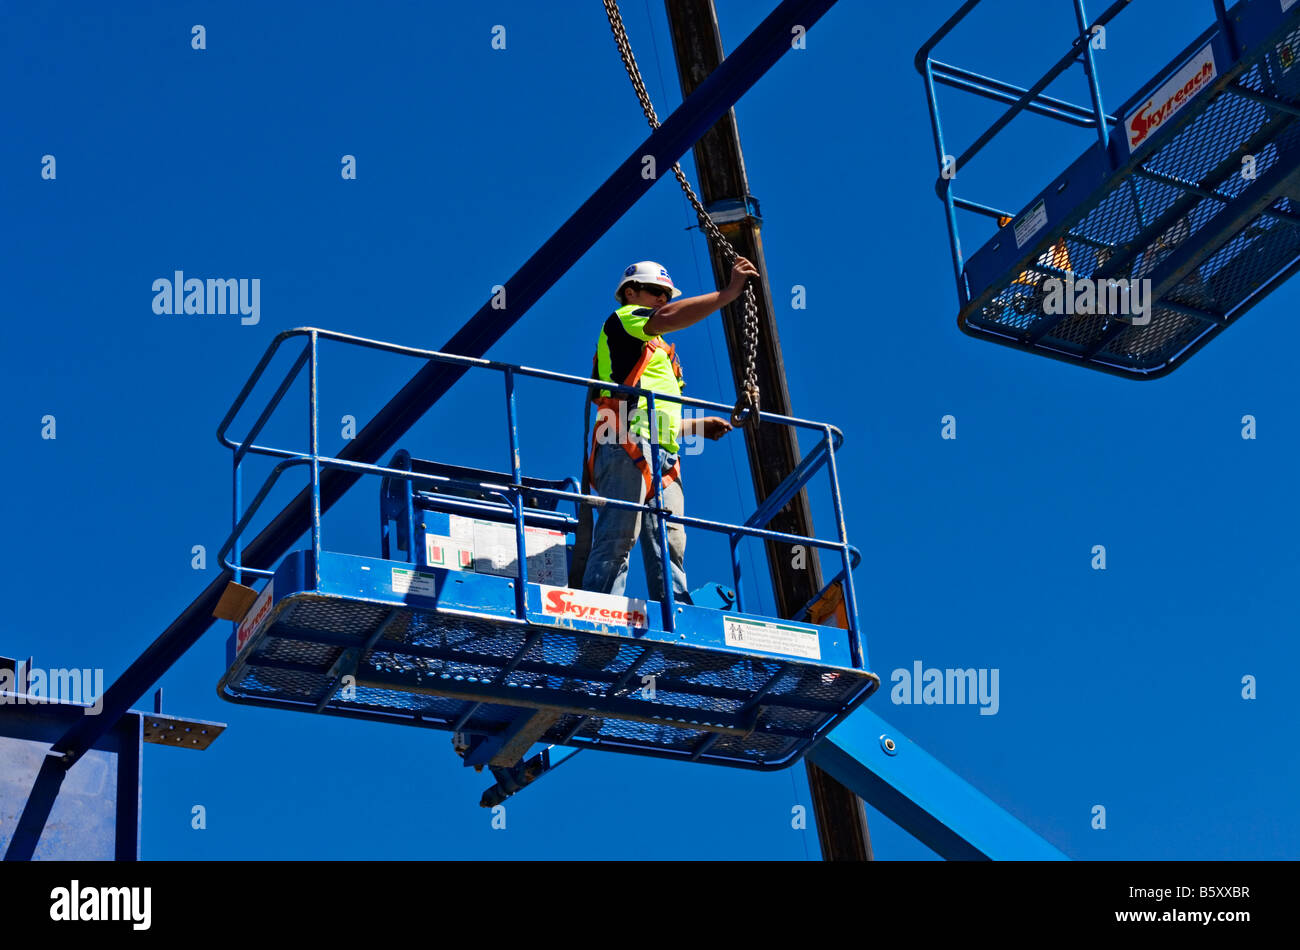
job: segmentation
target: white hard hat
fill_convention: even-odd
[[[616,290],[616,299],[621,302],[621,290],[629,283],[634,282],[658,286],[670,291],[670,299],[674,299],[681,295],[681,291],[675,287],[666,269],[661,265],[652,261],[641,261],[626,268]]]

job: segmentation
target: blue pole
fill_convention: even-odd
[[[321,522],[320,472],[318,429],[318,363],[317,356],[318,342],[316,333],[313,329],[309,336],[310,364],[309,395],[309,434],[311,463],[312,525],[313,576],[315,589],[320,588]]]
[[[951,246],[955,279],[957,284],[959,297],[964,303],[966,299],[963,282],[964,263],[959,236],[951,179],[945,178],[942,196],[944,202]],[[945,148],[938,109],[937,94],[931,60],[925,59],[923,70],[926,82],[927,98],[931,116],[932,131],[942,175],[947,155]],[[957,169],[952,170],[954,177]]]
[[[233,478],[232,533],[237,530],[240,515],[241,493],[241,467],[242,461],[237,458],[233,465]],[[232,549],[232,563],[234,564],[233,579],[236,583],[241,583],[242,576],[240,556],[240,547],[237,533],[234,538],[234,543]]]
[[[846,533],[846,527],[841,498],[834,450],[829,427],[826,431],[827,449],[827,462],[831,484],[833,505],[837,525],[838,539],[843,546],[841,550],[843,565],[843,592],[851,651],[851,662],[856,669],[865,669],[864,651],[858,624],[858,618],[855,592]]]
[[[741,566],[738,548],[739,543],[743,536],[734,532],[730,536],[730,550],[733,574],[733,588],[736,599],[736,609],[740,614],[745,612],[741,583]]]
[[[515,490],[511,496],[519,571],[518,584],[515,592],[516,614],[519,619],[526,620],[527,605],[526,590],[527,581],[526,540],[524,522],[521,462],[518,437],[514,371],[508,368],[503,372],[505,391],[511,477]]]
[[[516,618],[527,621],[527,559],[524,526],[523,496],[521,492],[514,492],[511,497],[512,512],[514,519],[517,558],[519,566],[519,570],[515,593]]]
[[[233,465],[233,494],[232,517],[232,534],[237,531],[240,514],[242,474],[241,470],[242,460],[236,455]],[[232,562],[235,566],[233,571],[232,578],[235,583],[242,583],[243,574],[241,568],[239,539],[238,534],[233,534]],[[239,625],[239,621],[231,621],[231,629],[237,632]]]
[[[413,498],[414,492],[413,479],[402,479],[402,499],[404,504],[406,537],[408,555],[412,564],[418,566],[427,566],[426,551],[417,551],[415,541],[415,519]],[[409,454],[403,450],[396,461],[406,470],[413,470]]]
[[[1083,63],[1092,100],[1099,142],[1113,168],[1114,162],[1109,150],[1109,130],[1103,105],[1087,17],[1084,0],[1075,0],[1074,4],[1077,24],[1080,32],[1080,41],[1083,45]]]
[[[515,380],[513,368],[508,368],[503,371],[506,401],[508,437],[508,443],[510,455],[510,468],[513,484],[517,486],[522,486],[521,461],[519,447],[515,393]]]
[[[675,603],[667,538],[667,521],[661,514],[656,516],[656,530],[659,541],[660,566],[663,580],[663,592],[661,602],[664,630],[670,633],[675,631]],[[650,462],[655,505],[662,514],[664,507],[658,434],[659,418],[655,405],[655,393],[648,392],[646,398],[651,457]]]
[[[1212,0],[1219,28],[1234,56],[1239,55],[1240,51],[1237,46],[1235,34],[1227,13],[1225,0]]]

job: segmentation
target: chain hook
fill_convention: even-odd
[[[744,426],[755,430],[759,422],[759,389],[755,386],[746,386],[731,413],[731,422],[733,426],[739,427]]]

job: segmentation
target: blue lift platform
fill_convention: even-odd
[[[846,540],[834,455],[843,436],[827,424],[763,413],[762,422],[812,429],[822,438],[791,475],[742,525],[710,521],[664,511],[659,472],[654,473],[655,496],[642,505],[582,494],[574,479],[547,480],[524,474],[517,425],[515,380],[526,377],[569,385],[585,399],[590,379],[305,328],[277,335],[221,424],[218,437],[234,452],[237,513],[243,464],[249,454],[281,458],[238,521],[219,556],[238,581],[245,574],[267,578],[228,642],[229,669],[217,688],[222,698],[243,703],[451,731],[467,765],[490,766],[507,794],[553,766],[551,746],[596,749],[754,769],[778,769],[793,763],[877,689],[880,679],[867,669],[850,572],[860,555]],[[387,466],[367,465],[320,453],[317,425],[317,350],[325,340],[498,373],[503,378],[509,469],[500,472],[416,459],[399,450]],[[580,503],[661,512],[660,533],[668,521],[728,535],[732,553],[732,587],[708,584],[680,603],[669,590],[661,603],[587,592],[567,574]],[[747,536],[818,547],[839,554],[843,567],[827,587],[843,585],[846,628],[757,616],[744,611],[738,546]],[[310,549],[290,552],[275,566],[241,564],[239,539],[284,470],[308,467],[314,515]],[[321,545],[320,472],[334,466],[381,477],[379,557],[331,551]],[[826,473],[839,529],[834,541],[768,530],[770,519],[820,472]],[[255,442],[295,378],[305,370],[309,376],[309,450],[296,452]],[[234,441],[226,434],[280,347],[292,339],[306,345],[245,439]],[[682,397],[682,404],[724,413],[730,406]],[[646,396],[652,417],[657,395],[647,390],[611,387]],[[535,743],[549,748],[528,759]]]
[[[1300,269],[1300,5],[1291,0],[1242,0],[1228,10],[1223,0],[1213,0],[1214,23],[1111,115],[1103,104],[1092,37],[1131,2],[1118,0],[1090,22],[1082,0],[1072,0],[1078,31],[1065,55],[1028,89],[935,60],[934,49],[982,0],[968,0],[918,51],[915,63],[925,82],[941,173],[935,188],[945,206],[959,299],[959,327],[971,336],[1129,378],[1150,379],[1169,373]],[[955,196],[953,186],[971,160],[1024,111],[1096,131],[1097,142],[1016,212]],[[947,152],[936,91],[940,84],[1010,105],[959,157]],[[1075,308],[1048,304],[1050,282],[1072,279],[1107,288],[1107,302]],[[1047,87],[1072,64],[1086,72],[1092,102],[1085,107],[1043,94]],[[997,232],[968,258],[962,252],[957,211],[998,219]],[[1149,281],[1149,305],[1142,314],[1116,304],[1130,281]]]

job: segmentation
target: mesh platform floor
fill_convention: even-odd
[[[390,721],[489,736],[503,733],[520,717],[542,708],[559,716],[536,741],[764,769],[781,767],[796,761],[811,743],[873,692],[879,681],[870,673],[773,656],[729,653],[643,639],[521,624],[513,618],[463,616],[436,609],[389,605],[300,591],[277,602],[266,625],[221,683],[223,698],[260,705]],[[354,668],[355,684],[341,685],[340,670]]]

